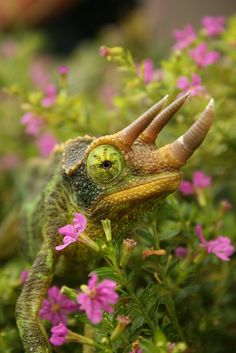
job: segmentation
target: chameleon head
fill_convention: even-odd
[[[167,96],[157,103],[126,128],[115,134],[94,138],[85,137],[69,141],[65,146],[64,157],[64,169],[68,176],[79,208],[89,216],[99,219],[119,217],[136,209],[147,210],[160,200],[177,189],[181,180],[181,168],[203,141],[212,123],[214,115],[214,102],[211,98],[209,103],[196,122],[191,126],[187,132],[175,141],[160,148],[156,147],[155,141],[159,133],[169,120],[181,107],[190,95],[189,92],[178,98],[165,108]]]

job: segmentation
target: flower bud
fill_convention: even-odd
[[[135,240],[126,238],[128,239],[126,239],[123,240],[123,246],[122,253],[121,257],[120,264],[121,267],[125,267],[133,252],[135,247],[136,247],[137,243]]]
[[[108,243],[111,242],[112,238],[111,229],[111,223],[109,219],[105,219],[107,220],[102,220],[102,223],[104,231],[106,238],[106,239]]]
[[[142,253],[144,259],[145,259],[150,256],[154,255],[158,256],[162,256],[166,254],[166,251],[163,249],[153,250],[155,249],[147,249],[149,250],[144,250]]]
[[[118,316],[117,320],[117,324],[111,335],[111,341],[113,341],[117,339],[119,337],[126,327],[127,326],[131,323],[131,320],[129,316]]]

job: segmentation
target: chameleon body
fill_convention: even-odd
[[[72,263],[77,266],[77,272],[90,262],[92,257],[89,249],[81,243],[73,243],[62,251],[55,250],[56,246],[62,242],[62,238],[58,233],[58,228],[72,222],[74,212],[79,212],[87,216],[87,225],[85,232],[91,238],[96,240],[103,236],[101,220],[110,218],[114,237],[123,238],[129,230],[134,228],[147,212],[155,207],[169,194],[173,192],[178,188],[182,174],[180,169],[204,139],[212,122],[214,108],[212,100],[200,117],[187,132],[173,143],[157,149],[155,144],[155,140],[159,132],[173,115],[183,104],[188,97],[189,93],[177,99],[163,110],[167,97],[156,104],[130,125],[116,134],[97,138],[88,136],[76,138],[56,147],[50,158],[45,165],[45,184],[41,186],[41,190],[25,208],[24,229],[25,246],[28,254],[34,259],[32,268],[16,305],[16,313],[17,323],[24,348],[26,353],[49,353],[51,350],[46,333],[38,314],[43,299],[52,281],[53,276],[58,268],[69,269]]]

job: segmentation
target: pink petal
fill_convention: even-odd
[[[75,229],[80,233],[80,232],[84,231],[85,228],[87,224],[87,220],[85,216],[79,213],[75,213],[74,215],[74,219],[73,221]]]
[[[71,237],[76,238],[78,234],[74,226],[70,224],[67,225],[62,227],[58,229],[58,233],[62,235]]]
[[[208,243],[204,237],[203,233],[202,226],[201,224],[198,224],[195,229],[195,231],[198,236],[201,243],[201,245],[206,246]]]
[[[188,181],[183,180],[180,185],[179,190],[182,194],[187,195],[192,195],[194,193],[194,189],[192,184]]]

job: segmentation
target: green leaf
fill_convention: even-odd
[[[177,226],[177,227],[160,233],[159,238],[161,240],[165,240],[170,239],[176,236],[180,233],[181,229],[180,225]]]

